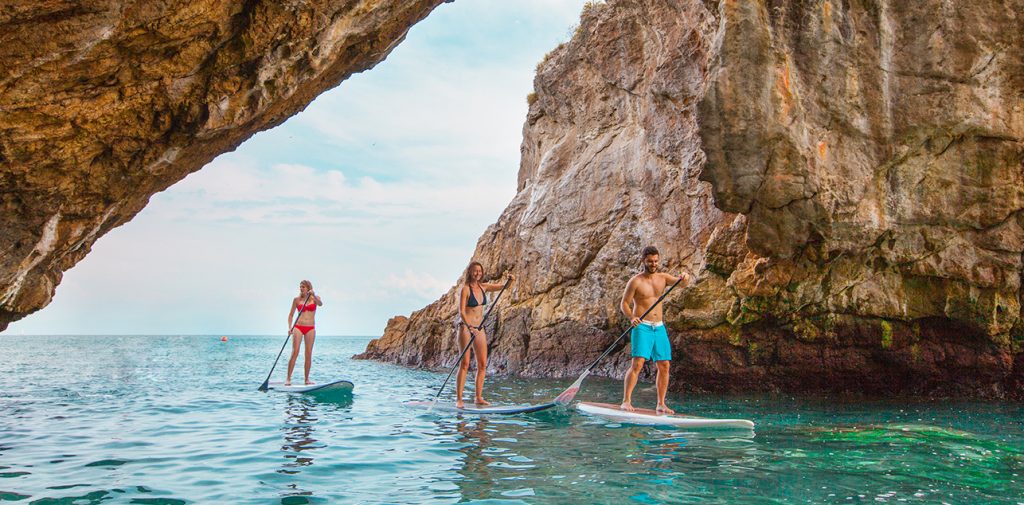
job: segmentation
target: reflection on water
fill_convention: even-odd
[[[434,420],[439,430],[456,442],[450,450],[460,458],[455,481],[459,499],[467,501],[500,499],[510,503],[623,503],[631,501],[642,503],[663,503],[667,501],[708,498],[707,487],[693,482],[694,477],[713,479],[730,485],[759,464],[760,451],[753,432],[745,430],[715,434],[609,424],[568,410],[553,410],[527,416],[478,418],[456,416]]]
[[[324,447],[313,437],[315,430],[315,423],[319,420],[316,416],[316,403],[307,397],[300,395],[292,395],[287,399],[286,418],[282,431],[284,435],[285,443],[281,448],[287,461],[278,472],[286,474],[296,474],[300,471],[296,468],[313,465],[313,453],[302,454],[307,451],[311,451]]]
[[[437,373],[349,359],[367,340],[319,338],[316,379],[349,378],[356,384],[355,394],[335,398],[255,392],[280,344],[277,338],[238,337],[225,344],[216,337],[36,337],[36,349],[0,336],[0,477],[0,499],[30,503],[525,503],[534,504],[613,503],[1019,503],[1024,472],[1024,406],[1004,403],[838,402],[834,399],[797,399],[775,396],[733,397],[670,395],[670,403],[691,415],[755,419],[757,430],[720,432],[615,424],[568,409],[554,409],[523,416],[485,418],[412,409],[401,404],[435,389],[444,378]],[[490,400],[503,403],[535,403],[553,398],[566,386],[565,381],[494,378],[487,383]],[[591,378],[577,397],[589,401],[607,401],[621,394],[621,383]],[[637,401],[653,402],[653,391],[647,386],[639,388]]]
[[[287,475],[299,475],[304,467],[313,466],[316,451],[328,447],[315,437],[320,420],[318,411],[323,410],[329,412],[344,412],[353,401],[350,393],[331,395],[288,395],[284,411],[285,416],[281,430],[285,442],[280,449],[284,454],[285,461],[276,473]],[[287,486],[287,490],[282,493],[282,504],[290,504],[294,505],[312,503],[314,492],[303,488],[300,483],[293,480]]]
[[[463,445],[456,450],[463,455],[460,466],[457,472],[463,476],[456,484],[461,491],[460,495],[463,500],[479,500],[486,499],[489,495],[488,490],[473,486],[463,486],[468,482],[479,480],[490,482],[495,480],[489,467],[495,460],[487,454],[493,450],[491,440],[491,434],[494,430],[488,427],[488,421],[485,417],[471,420],[460,420],[454,424],[454,430],[458,434],[457,438]]]

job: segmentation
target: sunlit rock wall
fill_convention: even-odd
[[[587,5],[573,40],[554,50],[539,66],[523,137],[518,193],[497,222],[483,234],[473,255],[495,275],[512,270],[520,277],[505,301],[490,344],[493,372],[566,377],[577,373],[626,327],[616,305],[625,282],[636,270],[639,250],[646,244],[658,245],[669,269],[690,268],[700,273],[696,285],[672,296],[667,312],[675,347],[674,388],[686,390],[856,391],[892,395],[915,393],[1022,397],[1023,376],[1021,282],[1024,247],[1024,25],[1022,1],[923,2],[744,2],[614,0]],[[451,322],[456,313],[454,289],[423,310],[391,320],[383,338],[371,342],[364,357],[422,366],[450,365],[458,352]],[[622,349],[598,369],[607,375],[621,375],[628,353]]]

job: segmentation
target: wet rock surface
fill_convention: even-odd
[[[491,371],[536,376],[574,376],[627,327],[617,307],[624,283],[637,269],[640,248],[657,244],[669,271],[697,271],[698,282],[670,296],[666,314],[675,350],[673,388],[689,391],[848,391],[887,395],[916,394],[1022,398],[1024,321],[1020,302],[1024,236],[1024,24],[1022,2],[752,2],[610,0],[585,7],[577,34],[540,63],[523,138],[518,194],[480,239],[473,255],[496,277],[513,270],[519,278],[506,300],[490,341]],[[458,354],[451,324],[456,312],[455,288],[436,302],[406,318],[395,318],[362,356],[416,366],[449,366]],[[629,357],[626,346],[597,368],[599,373],[621,376]]]

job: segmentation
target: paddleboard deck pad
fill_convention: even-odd
[[[432,410],[442,412],[460,413],[484,415],[504,415],[523,414],[545,410],[554,407],[556,403],[549,403],[533,405],[509,405],[482,407],[471,406],[470,404],[463,408],[457,408],[453,403],[424,401],[411,401],[405,403],[406,406],[427,409],[434,405]]]
[[[287,386],[280,382],[271,382],[268,388],[273,391],[293,393],[332,393],[351,392],[355,385],[351,382],[346,380],[338,380],[332,382],[317,384],[306,385],[297,383]]]
[[[659,414],[655,411],[650,409],[637,409],[631,412],[620,409],[618,405],[604,403],[580,402],[576,407],[582,412],[623,423],[646,425],[671,426],[676,426],[688,428],[713,428],[754,429],[754,422],[741,419],[723,419],[707,418],[675,414]]]

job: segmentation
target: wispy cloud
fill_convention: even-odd
[[[415,272],[409,269],[405,269],[401,274],[389,274],[386,281],[387,286],[392,287],[405,293],[412,293],[423,299],[434,299],[447,291],[451,286],[451,280],[439,280],[429,273],[421,272]]]
[[[341,225],[361,220],[377,223],[382,220],[429,219],[442,226],[445,219],[458,219],[462,216],[484,213],[492,215],[501,210],[514,194],[515,189],[507,184],[483,181],[441,180],[434,178],[423,180],[402,179],[382,182],[366,175],[351,180],[340,170],[325,170],[298,164],[276,164],[262,167],[258,161],[244,156],[217,159],[201,172],[193,174],[161,198],[154,199],[149,212],[169,220],[223,221],[239,220],[254,224],[303,225]]]

